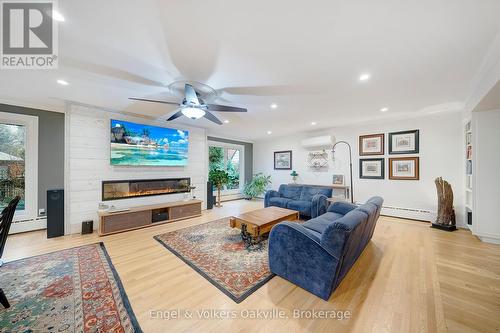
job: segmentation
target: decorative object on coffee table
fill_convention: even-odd
[[[98,243],[63,250],[5,263],[0,270],[0,281],[9,287],[6,292],[11,304],[10,309],[0,309],[0,331],[5,332],[112,332],[135,333],[142,332],[138,324],[118,275],[107,253],[103,243]]]
[[[216,169],[214,170],[210,170],[209,175],[209,181],[212,182],[217,189],[217,202],[215,206],[218,207],[222,207],[221,202],[221,191],[224,185],[226,185],[229,181],[229,174],[225,171],[220,169]]]
[[[384,136],[385,136],[382,132],[381,134],[377,134],[365,135],[359,136],[359,156],[374,155],[384,155]]]
[[[252,211],[231,217],[230,220],[230,227],[241,229],[241,236],[246,245],[247,249],[252,250],[260,249],[260,244],[264,238],[270,231],[275,224],[284,221],[293,221],[299,219],[299,213],[300,212],[280,207],[272,206]]]
[[[389,158],[389,179],[394,180],[419,180],[419,157],[404,157],[400,158]]]
[[[410,131],[405,131],[389,133],[389,154],[414,154],[419,153],[419,130],[412,130]]]
[[[170,251],[221,291],[238,304],[262,286],[274,276],[269,269],[267,240],[262,241],[260,251],[248,251],[241,237],[240,231],[229,227],[229,217],[155,236],[154,238]]]
[[[453,206],[453,198],[454,200],[453,191],[451,185],[445,180],[441,177],[435,178],[435,183],[437,191],[438,201],[438,211],[436,221],[432,223],[432,227],[448,231],[452,231],[456,230],[456,219],[455,212]]]
[[[277,170],[291,170],[292,168],[292,152],[293,151],[290,150],[286,151],[280,151],[274,152],[274,169]]]
[[[362,179],[385,179],[385,158],[376,158],[374,159],[359,159],[359,177]]]

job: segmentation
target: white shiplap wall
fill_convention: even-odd
[[[197,187],[193,192],[196,197],[203,199],[206,189],[208,161],[206,130],[171,124],[167,127],[189,130],[189,154],[188,167],[134,167],[110,166],[110,118],[117,119],[153,125],[165,126],[165,122],[156,122],[145,119],[128,116],[98,109],[74,104],[68,104],[66,112],[67,120],[67,145],[66,206],[66,230],[72,233],[81,232],[81,222],[88,219],[94,220],[94,229],[96,229],[98,220],[97,211],[98,205],[101,200],[101,182],[105,180],[140,179],[182,177],[190,177],[193,185]],[[105,202],[119,207],[127,207],[171,201],[182,200],[184,194],[174,194]]]

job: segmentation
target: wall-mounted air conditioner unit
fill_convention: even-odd
[[[326,149],[330,148],[334,145],[335,141],[335,137],[331,135],[327,135],[323,136],[313,137],[302,140],[301,144],[304,148],[312,150],[317,149]]]

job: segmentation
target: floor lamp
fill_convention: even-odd
[[[335,148],[337,145],[342,143],[343,144],[347,145],[347,146],[349,150],[349,154],[350,174],[350,191],[351,203],[354,203],[353,181],[352,166],[352,156],[351,147],[349,143],[345,141],[338,141],[333,145],[332,150],[333,158],[335,153]]]

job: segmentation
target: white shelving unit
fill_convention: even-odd
[[[473,199],[474,201],[473,192],[473,166],[474,168],[473,159],[473,143],[472,136],[473,138],[472,127],[472,122],[470,119],[465,125],[465,210],[466,224],[472,232],[473,218]]]

